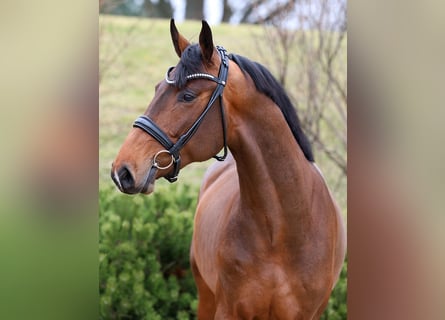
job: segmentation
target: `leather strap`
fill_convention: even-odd
[[[217,78],[212,75],[203,73],[198,73],[187,76],[187,80],[201,79],[205,79],[213,81],[217,83],[217,86],[213,92],[208,104],[200,115],[190,128],[180,137],[176,143],[172,142],[162,129],[158,127],[154,121],[146,115],[142,115],[136,119],[132,127],[137,127],[143,130],[157,140],[173,157],[173,173],[164,177],[170,182],[174,182],[177,180],[180,168],[181,159],[180,156],[180,151],[196,132],[208,112],[218,98],[220,99],[220,106],[223,130],[224,149],[222,156],[215,155],[214,158],[220,161],[225,160],[228,152],[227,151],[226,124],[222,96],[227,79],[229,63],[227,53],[223,47],[217,46],[217,49],[220,55],[222,61],[220,66],[219,73]],[[173,68],[169,68],[166,75],[166,82],[172,85],[176,83],[174,81],[169,79],[169,74]],[[157,167],[153,164],[151,170]]]

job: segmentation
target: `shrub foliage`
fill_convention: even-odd
[[[188,186],[182,185],[176,188],[169,188],[169,192],[157,192],[150,196],[125,196],[112,189],[100,190],[99,264],[100,272],[100,319],[160,319],[194,319],[197,304],[196,291],[189,265],[189,245],[191,240],[193,220],[193,209],[196,205],[196,192],[191,192]]]
[[[99,264],[100,319],[134,319],[161,320],[176,319],[183,320],[196,318],[197,294],[189,264],[189,248],[192,236],[193,216],[196,205],[196,196],[197,190],[184,184],[170,186],[165,190],[160,190],[149,196],[130,196],[122,195],[114,189],[104,189],[100,191]],[[324,320],[346,319],[346,263],[340,279],[332,295],[327,309],[322,318]]]

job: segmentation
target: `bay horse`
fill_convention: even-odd
[[[169,68],[164,79],[155,86],[155,95],[145,113],[136,120],[112,165],[111,176],[120,191],[129,194],[153,192],[156,179],[164,176],[171,182],[176,181],[180,169],[192,162],[202,161],[215,157],[218,161],[207,170],[201,187],[195,218],[190,257],[191,265],[198,292],[198,319],[319,319],[326,306],[332,290],[339,276],[345,255],[345,232],[340,211],[314,161],[310,145],[301,128],[297,114],[284,90],[264,66],[237,55],[228,55],[223,47],[214,47],[211,27],[203,20],[198,44],[191,44],[178,31],[172,19],[170,29],[173,46],[180,60],[176,66]]]

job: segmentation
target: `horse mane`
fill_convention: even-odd
[[[308,139],[301,128],[300,120],[295,109],[286,92],[279,82],[275,78],[265,67],[257,62],[252,61],[240,55],[231,54],[230,56],[231,60],[237,64],[243,72],[246,72],[252,79],[255,84],[256,89],[267,96],[279,107],[297,142],[308,161],[314,162],[314,157],[311,145]]]
[[[302,150],[305,156],[308,161],[314,162],[314,158],[311,145],[307,137],[302,130],[299,118],[294,107],[284,89],[271,73],[263,66],[244,57],[239,55],[231,54],[230,59],[236,63],[242,71],[248,74],[252,79],[258,91],[271,99],[281,110],[290,129],[293,134],[296,141]],[[200,47],[196,44],[187,47],[183,52],[180,61],[177,66],[174,76],[174,80],[179,88],[184,87],[187,81],[186,76],[195,73],[202,72],[201,68],[202,62]]]

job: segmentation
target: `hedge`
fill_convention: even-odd
[[[193,219],[197,190],[185,184],[170,185],[166,190],[158,190],[150,196],[139,195],[135,196],[122,195],[115,189],[102,189],[99,193],[100,206],[99,229],[99,269],[100,319],[121,319],[174,320],[196,319],[197,294],[189,264],[189,248],[192,235]],[[346,319],[346,263],[341,278],[332,295],[327,309],[321,319],[326,320]]]

